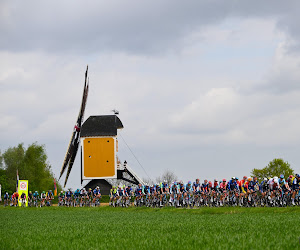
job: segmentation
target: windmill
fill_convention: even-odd
[[[123,129],[123,124],[117,115],[119,111],[115,109],[113,110],[114,115],[105,115],[91,116],[83,123],[83,118],[86,105],[89,88],[88,66],[85,73],[85,80],[81,105],[80,109],[62,166],[59,179],[61,178],[67,168],[67,173],[65,178],[64,187],[66,186],[67,182],[75,160],[80,143],[81,145],[81,184],[83,180],[89,180],[89,183],[84,187],[90,187],[95,185],[99,186],[103,185],[109,192],[111,186],[105,179],[121,179],[134,184],[144,183],[133,171],[128,165],[126,161],[122,165],[118,160],[117,154],[118,150],[118,141],[117,137],[118,133],[118,129]]]

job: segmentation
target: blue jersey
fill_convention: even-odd
[[[74,195],[75,197],[79,197],[80,195],[80,190],[76,190],[74,193]]]
[[[97,188],[93,190],[94,196],[100,195],[101,193],[100,194],[100,189],[97,189]]]
[[[192,187],[192,185],[190,184],[186,184],[185,189],[185,190],[189,192],[189,191],[193,190]]]
[[[234,180],[230,180],[227,185],[227,187],[229,190],[233,190],[238,189],[238,186],[236,181]]]
[[[66,194],[65,194],[67,198],[70,198],[72,196],[72,192],[71,191],[67,191]]]
[[[201,189],[203,192],[207,192],[209,188],[209,183],[207,182],[208,183],[204,183],[201,185]]]
[[[269,181],[262,181],[259,187],[259,190],[262,192],[266,192],[268,189],[268,185],[269,187],[268,182]]]
[[[285,187],[286,183],[284,179],[280,179],[279,177],[278,182],[280,187],[284,189],[286,188],[286,185]]]
[[[131,196],[132,190],[131,186],[130,189],[128,186],[125,190],[126,195]]]
[[[194,188],[196,192],[199,192],[200,187],[200,183],[194,182],[193,184],[193,188]]]

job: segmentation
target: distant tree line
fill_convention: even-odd
[[[294,175],[294,171],[291,167],[289,163],[280,158],[275,158],[275,159],[269,162],[269,164],[265,167],[261,169],[254,168],[251,173],[252,176],[256,176],[260,182],[261,180],[262,182],[263,178],[267,178],[276,176],[279,177],[282,173],[286,179],[288,177],[291,175]]]
[[[18,172],[20,180],[28,180],[29,191],[40,191],[54,190],[54,177],[52,172],[51,167],[47,160],[47,155],[44,146],[34,143],[25,148],[22,142],[18,146],[14,147],[9,147],[2,155],[0,151],[0,183],[2,187],[2,193],[7,191],[7,192],[11,193],[16,191],[17,177],[17,170]],[[61,190],[61,186],[57,182],[56,184],[58,190]]]

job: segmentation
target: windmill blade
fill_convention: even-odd
[[[64,188],[65,187],[69,177],[71,171],[75,160],[78,149],[79,143],[79,137],[74,146],[74,150],[71,158],[70,159],[68,168],[64,184]]]
[[[62,166],[59,179],[60,179],[64,172],[71,158],[72,159],[73,158],[75,146],[75,138],[79,138],[80,130],[81,125],[85,108],[87,99],[88,87],[88,76],[87,78],[88,72],[88,64],[87,67],[85,74],[85,80],[82,98],[82,100],[78,116],[76,126],[75,124],[74,130],[71,137],[68,147]],[[75,156],[76,156],[77,151],[75,150],[76,151]]]
[[[85,80],[83,93],[82,98],[82,100],[79,113],[78,115],[77,122],[80,126],[81,124],[81,123],[85,107],[85,104],[87,99],[87,95],[88,87],[87,89],[88,80],[87,76],[88,72],[88,65],[86,71],[85,76]]]
[[[72,134],[68,147],[63,163],[60,173],[59,179],[59,181],[61,177],[65,170],[70,159],[72,155],[73,147],[74,149],[73,141],[75,137],[76,133],[76,132],[75,130]]]

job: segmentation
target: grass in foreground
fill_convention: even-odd
[[[112,208],[108,207],[92,208],[76,208],[47,207],[43,208],[0,208],[0,248],[5,249],[19,248],[26,249],[59,249],[101,249],[105,248],[132,249],[229,249],[237,248],[250,249],[300,249],[299,239],[300,235],[300,208],[221,208],[181,209],[166,208],[162,209],[144,208]]]

